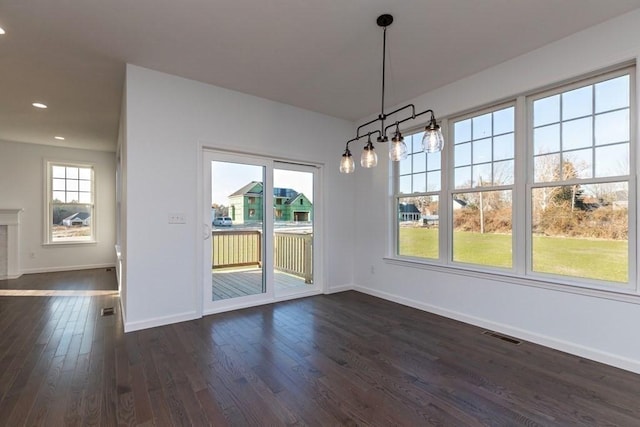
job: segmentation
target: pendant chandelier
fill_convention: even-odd
[[[377,18],[377,25],[383,28],[382,82],[381,105],[380,114],[374,119],[359,126],[355,137],[347,141],[345,150],[340,163],[340,173],[353,173],[355,168],[353,157],[349,149],[349,143],[367,137],[367,142],[363,150],[360,163],[363,168],[371,168],[377,166],[377,155],[371,137],[377,134],[377,143],[389,142],[387,134],[388,129],[394,128],[389,150],[389,156],[391,161],[399,161],[407,158],[407,148],[400,130],[400,124],[426,114],[431,114],[429,122],[425,128],[425,132],[422,141],[423,152],[430,153],[441,151],[444,145],[444,139],[440,127],[437,123],[433,110],[430,109],[417,113],[414,104],[406,105],[388,113],[384,112],[385,88],[386,48],[386,31],[393,21],[393,15],[383,14]],[[393,123],[385,127],[385,120],[390,116],[406,110],[410,114],[403,119],[397,120]],[[380,129],[361,133],[361,129],[380,121]]]

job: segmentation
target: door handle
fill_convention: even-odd
[[[211,226],[205,223],[206,224],[203,224],[204,229],[203,230],[203,238],[204,240],[208,240],[211,236],[212,230],[211,231]]]

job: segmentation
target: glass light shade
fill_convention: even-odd
[[[444,138],[440,129],[440,125],[430,125],[425,129],[425,133],[423,137],[422,142],[423,150],[427,153],[432,153],[437,152],[442,150],[444,146]]]
[[[377,155],[372,144],[368,143],[364,148],[361,157],[361,166],[364,168],[371,168],[377,166]]]
[[[340,164],[340,173],[344,173],[346,174],[353,173],[355,169],[355,166],[353,158],[350,152],[344,152],[346,153],[342,155],[342,158]]]
[[[407,157],[407,147],[402,136],[398,137],[394,136],[391,143],[389,151],[389,157],[391,161],[396,161],[405,160]]]

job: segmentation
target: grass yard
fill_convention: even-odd
[[[557,237],[535,236],[533,240],[533,270],[539,272],[582,277],[594,279],[626,283],[628,280],[628,242],[616,240],[565,238]]]
[[[534,236],[533,241],[533,270],[538,272],[625,283],[628,281],[628,242],[624,241]],[[501,234],[484,234],[468,232],[453,232],[454,261],[507,268],[512,267],[511,235]],[[438,229],[400,227],[400,236],[399,255],[434,259],[438,259]]]
[[[430,228],[417,228],[399,227],[399,255],[406,256],[423,258],[438,259],[439,255],[438,229]]]

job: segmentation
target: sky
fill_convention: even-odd
[[[225,206],[229,206],[228,196],[252,181],[257,181],[262,182],[263,178],[263,166],[224,162],[213,161],[211,170],[212,198],[212,203],[220,204]],[[312,173],[279,169],[274,169],[274,187],[291,188],[303,194],[313,203],[313,177]]]

